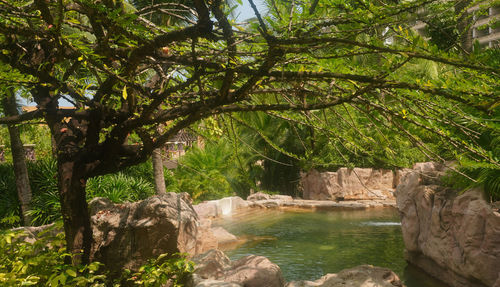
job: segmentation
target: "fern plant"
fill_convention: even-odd
[[[16,226],[20,223],[20,218],[19,203],[17,198],[15,182],[12,164],[2,163],[4,164],[0,164],[0,228],[7,228],[11,227]]]
[[[32,208],[29,212],[33,218],[32,223],[34,225],[44,225],[55,221],[61,218],[60,211],[60,205],[57,181],[57,164],[55,160],[51,158],[45,158],[32,162],[28,163],[28,169],[31,187],[33,195],[32,200]]]
[[[87,199],[89,200],[95,197],[105,197],[116,203],[119,203],[127,201],[131,202],[144,199],[150,196],[154,195],[154,187],[151,183],[140,177],[131,176],[124,173],[117,173],[90,179],[87,182]]]

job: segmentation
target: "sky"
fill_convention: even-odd
[[[239,21],[243,21],[250,18],[255,17],[255,15],[253,9],[252,9],[248,0],[242,0],[243,4],[236,9],[237,20]],[[265,14],[265,6],[262,0],[253,0],[256,5],[258,10],[261,15]]]

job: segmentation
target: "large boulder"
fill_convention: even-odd
[[[236,261],[231,261],[221,250],[211,250],[206,253],[201,255],[196,256],[192,259],[196,264],[196,269],[193,275],[192,281],[188,286],[196,287],[209,286],[223,286],[268,287],[280,287],[284,286],[284,281],[280,268],[265,257],[252,255],[244,257]]]
[[[336,274],[328,274],[315,281],[296,281],[288,283],[285,287],[402,287],[404,286],[398,276],[394,272],[389,269],[370,265],[363,265],[352,268],[343,270]]]
[[[420,267],[428,273],[452,286],[459,287],[500,286],[500,213],[489,204],[484,198],[483,192],[479,189],[472,189],[460,194],[441,185],[439,179],[444,173],[445,169],[441,165],[433,163],[423,163],[416,166],[413,172],[404,175],[396,191],[397,205],[401,215],[403,238],[406,247],[405,256],[409,262]]]
[[[168,193],[167,194],[154,196],[142,201],[131,203],[115,204],[104,198],[97,198],[92,200],[89,205],[94,241],[90,259],[100,261],[110,268],[112,272],[120,272],[121,268],[136,269],[150,259],[164,253],[173,254],[178,252],[196,254],[214,246],[213,244],[203,244],[207,240],[202,230],[196,213],[189,202],[186,194]]]
[[[303,195],[304,199],[317,200],[371,200],[373,199],[394,200],[393,192],[396,183],[394,173],[390,170],[365,168],[341,168],[336,172],[320,172],[314,169],[302,175],[301,180],[301,184],[303,191]]]

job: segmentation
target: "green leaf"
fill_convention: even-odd
[[[76,271],[71,269],[67,269],[66,272],[69,276],[74,277],[78,276],[77,275]]]
[[[122,92],[122,97],[126,100],[128,96],[127,92],[127,88],[126,85],[125,85]]]

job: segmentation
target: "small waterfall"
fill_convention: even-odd
[[[226,198],[224,198],[220,200],[218,200],[218,209],[220,209],[222,215],[228,215],[232,214],[232,198],[230,197]]]

